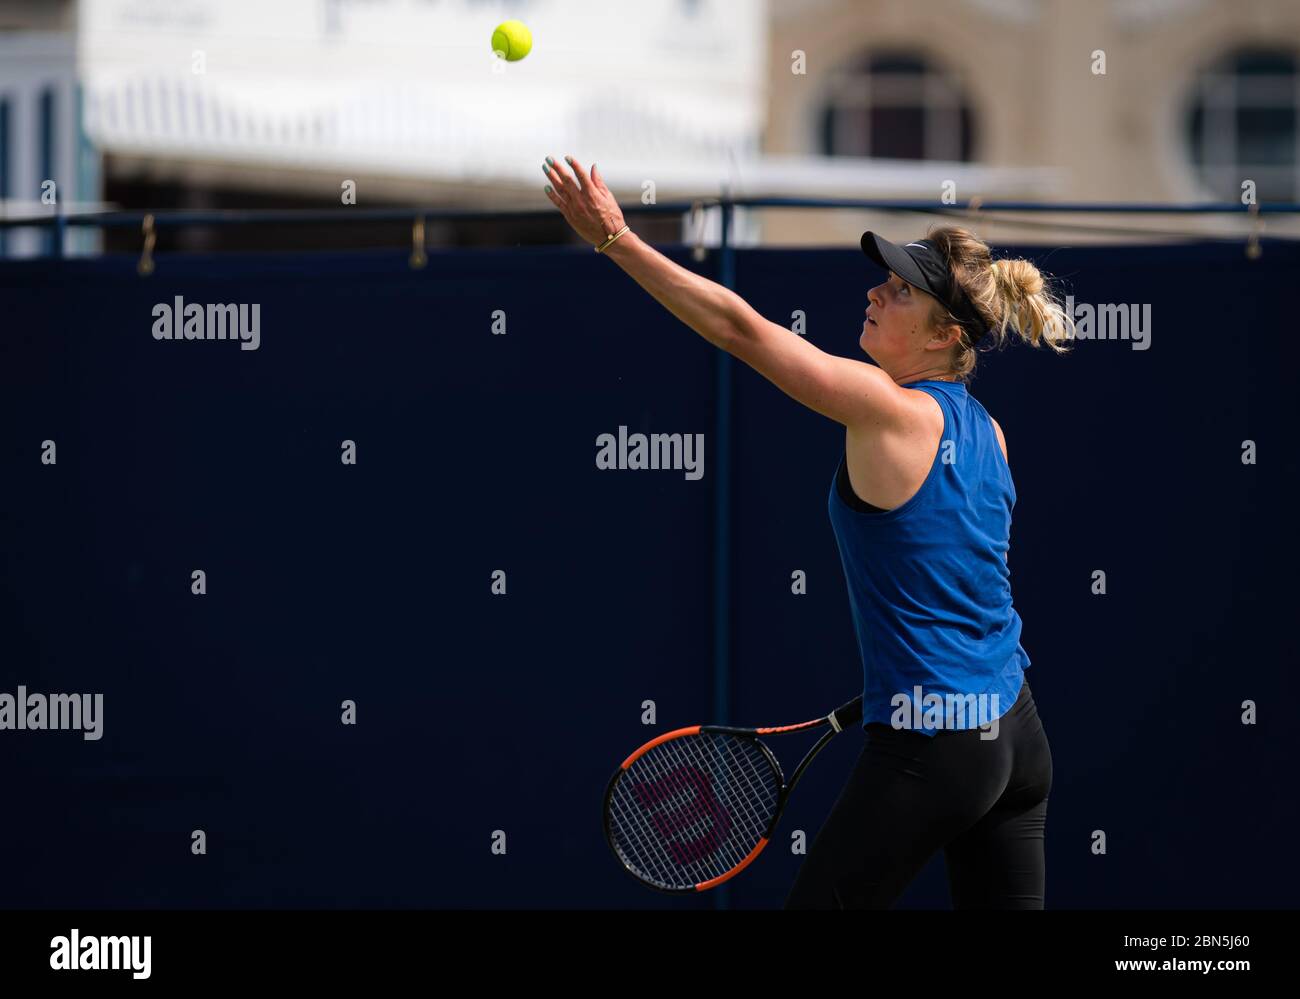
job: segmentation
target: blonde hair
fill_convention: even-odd
[[[965,292],[990,333],[987,343],[979,346],[978,351],[1004,348],[1011,331],[1033,347],[1046,346],[1057,354],[1066,352],[1075,330],[1074,318],[1068,314],[1057,295],[1049,288],[1047,278],[1031,261],[1015,258],[992,259],[989,247],[972,232],[962,227],[947,225],[933,228],[928,234],[936,249],[946,260],[954,278]],[[936,301],[931,317],[933,325],[955,324],[962,330],[953,352],[953,373],[963,382],[971,379],[976,366],[977,348],[970,334],[942,303]]]

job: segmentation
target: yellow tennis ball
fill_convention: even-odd
[[[507,61],[519,61],[529,54],[532,44],[531,34],[527,26],[517,20],[508,20],[499,24],[492,35],[492,50],[496,53],[501,53]]]

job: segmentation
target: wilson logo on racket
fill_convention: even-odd
[[[644,884],[661,891],[679,893],[703,891],[722,883],[748,866],[766,846],[796,783],[818,752],[844,727],[862,720],[860,696],[825,717],[793,725],[764,728],[697,726],[678,729],[652,739],[629,756],[611,778],[605,793],[603,813],[605,838],[626,871]],[[758,737],[807,731],[826,726],[830,728],[807,753],[786,785],[778,759]]]
[[[681,867],[714,853],[731,829],[731,819],[712,792],[710,774],[694,766],[684,766],[673,770],[661,777],[632,785],[633,793],[653,823],[676,863]]]

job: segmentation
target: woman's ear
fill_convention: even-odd
[[[933,350],[945,350],[953,346],[959,341],[962,331],[959,325],[952,323],[944,323],[937,326],[930,340],[926,345],[926,349]]]

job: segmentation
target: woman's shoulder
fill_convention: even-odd
[[[1005,460],[1009,461],[1007,446],[1004,433],[998,422],[989,413],[989,418],[992,424]]]
[[[1008,451],[1004,433],[999,423],[979,400],[973,396],[969,396],[971,407],[988,419],[993,429],[1005,460],[1008,456]]]

